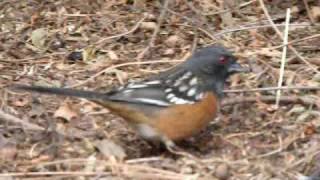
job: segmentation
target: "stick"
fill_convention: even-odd
[[[12,115],[6,113],[1,110],[0,111],[0,119],[4,120],[5,121],[13,123],[20,124],[25,128],[31,130],[43,131],[46,129],[42,127],[31,123],[26,121],[27,120],[20,119]]]
[[[274,96],[263,96],[259,97],[253,96],[255,97],[239,97],[230,99],[226,99],[222,101],[221,105],[223,106],[227,106],[231,105],[247,103],[253,103],[257,101],[258,100],[268,103],[268,102],[272,102],[275,101],[276,97]],[[290,96],[281,96],[279,101],[282,103],[300,103],[306,105],[313,105],[317,103],[317,99],[313,98],[304,97]]]
[[[232,90],[225,90],[222,92],[227,93],[235,93],[252,92],[268,91],[281,90],[320,90],[320,87],[318,86],[283,86],[279,87],[268,87],[260,88],[246,89],[242,89],[236,90],[238,89]]]
[[[159,32],[164,19],[167,11],[170,0],[165,0],[159,17],[157,21],[157,26],[152,35],[148,45],[142,52],[138,54],[138,58],[136,59],[141,60],[144,56],[147,52],[148,52],[150,48],[154,46],[154,43]]]

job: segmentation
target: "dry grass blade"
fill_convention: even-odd
[[[116,38],[121,38],[119,37],[125,36],[132,33],[138,29],[141,24],[146,18],[146,16],[145,16],[139,20],[135,25],[133,28],[126,32],[124,32],[120,34],[115,35],[107,37],[101,39],[97,42],[95,44],[100,46],[101,47],[102,47],[104,42],[108,40]]]
[[[287,9],[286,18],[286,23],[285,30],[284,34],[283,43],[285,46],[283,46],[282,58],[281,59],[280,73],[278,81],[278,87],[280,88],[282,86],[284,74],[285,64],[286,63],[287,49],[288,37],[289,31],[290,17],[291,13],[290,8]],[[280,107],[279,106],[279,102],[281,94],[281,91],[279,90],[277,90],[276,99],[276,108]]]
[[[283,36],[279,29],[277,28],[270,15],[267,9],[263,0],[259,0],[261,6],[267,18],[275,31],[282,40],[283,38]],[[318,73],[320,73],[320,71],[315,68],[315,67],[302,57],[296,49],[289,45],[289,49],[293,51],[298,58],[308,65],[308,67],[309,67],[314,71]]]

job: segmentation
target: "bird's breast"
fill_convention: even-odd
[[[153,126],[162,134],[166,136],[172,140],[179,140],[187,138],[197,133],[201,130],[206,126],[207,126],[209,122],[213,120],[216,115],[218,107],[218,99],[214,94],[207,92],[209,93],[205,93],[202,100],[194,104],[176,105],[171,106],[171,107],[160,110],[153,115],[156,117],[153,122]]]

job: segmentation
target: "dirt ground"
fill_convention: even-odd
[[[90,1],[72,0],[57,1],[53,0],[1,0],[0,8],[0,179],[8,180],[17,179],[167,179],[174,180],[179,179],[282,180],[313,180],[320,179],[320,111],[320,1],[314,0],[193,0],[94,0]],[[188,155],[178,155],[155,148],[135,134],[124,120],[114,115],[107,110],[87,100],[35,94],[14,91],[8,87],[13,84],[23,84],[56,87],[67,87],[104,92],[113,87],[132,81],[139,80],[167,69],[186,59],[194,50],[211,44],[221,44],[233,51],[242,65],[250,67],[251,72],[233,75],[227,83],[225,94],[218,117],[199,135],[178,144]],[[275,106],[279,79],[283,80],[279,107]],[[287,8],[290,8],[290,27],[286,30]],[[286,57],[284,71],[280,71],[282,57]],[[286,52],[284,47],[286,36],[289,44]]]

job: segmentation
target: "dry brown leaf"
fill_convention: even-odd
[[[35,30],[31,33],[31,41],[34,46],[39,49],[42,50],[46,49],[45,44],[48,37],[48,31],[44,28],[40,28]]]
[[[165,41],[165,44],[169,47],[174,47],[178,45],[181,41],[181,38],[180,37],[176,35],[171,35],[173,36],[169,36]]]
[[[66,102],[65,102],[61,104],[59,108],[55,111],[54,116],[56,118],[62,118],[68,121],[70,121],[75,118],[78,118],[79,116],[78,112],[73,109],[70,103]]]
[[[317,133],[317,127],[313,124],[309,123],[311,124],[307,124],[304,128],[304,134],[308,136],[309,136],[313,135]]]
[[[166,49],[163,54],[165,55],[170,56],[175,54],[175,50],[172,48],[168,49]]]
[[[312,7],[311,8],[311,14],[314,20],[319,21],[320,21],[320,6],[314,6]]]
[[[9,141],[9,140],[0,134],[0,162],[5,161],[10,161],[14,160],[17,154],[17,150],[16,145],[10,142]]]
[[[141,29],[148,30],[152,30],[156,29],[157,25],[155,22],[142,22],[140,26]]]
[[[18,98],[20,99],[16,99],[16,100],[12,102],[13,105],[19,107],[23,107],[27,105],[28,103],[29,105],[29,100],[26,98]]]
[[[16,146],[12,144],[8,144],[8,145],[3,146],[5,147],[0,148],[0,158],[1,156],[0,160],[3,161],[10,161],[14,160],[18,152],[17,153],[17,149]]]
[[[86,113],[84,114],[96,112],[97,111],[101,109],[101,106],[96,104],[96,103],[89,101],[83,101],[83,104],[81,101],[81,112]],[[107,112],[105,113],[109,112],[106,108],[104,112]]]
[[[134,0],[133,4],[135,8],[142,9],[144,9],[146,6],[146,0]]]
[[[116,55],[115,51],[108,51],[108,55],[111,60],[118,60],[119,58],[117,54]]]

